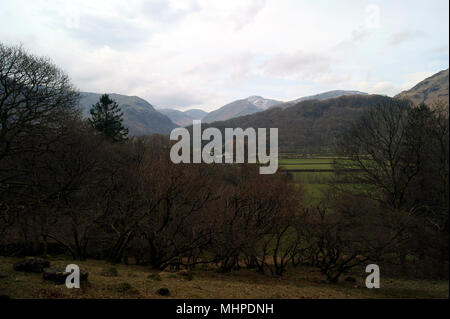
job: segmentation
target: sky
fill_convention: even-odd
[[[8,45],[21,44],[32,53],[49,57],[68,74],[80,91],[134,95],[144,98],[157,108],[173,108],[181,110],[199,108],[210,111],[234,100],[256,95],[284,101],[335,89],[354,90],[392,96],[433,74],[449,67],[449,0],[398,0],[394,1],[318,0],[173,0],[43,1],[0,0],[0,41]]]

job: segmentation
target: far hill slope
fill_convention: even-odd
[[[349,124],[358,118],[368,109],[378,104],[391,99],[389,97],[377,95],[352,95],[324,100],[309,100],[300,102],[291,107],[283,108],[272,108],[265,111],[224,121],[216,122],[203,125],[205,127],[210,126],[219,128],[223,131],[225,127],[234,128],[240,127],[244,129],[250,127],[255,128],[278,128],[279,140],[279,152],[301,152],[305,153],[326,152],[331,151],[337,136],[351,125]]]
[[[207,122],[221,121],[237,117],[251,114],[263,111],[274,105],[282,103],[283,102],[279,101],[268,99],[258,96],[250,96],[250,97],[232,102],[216,110],[209,113],[201,120],[204,122],[209,123]]]
[[[193,120],[200,120],[204,118],[208,113],[202,110],[196,109],[188,110],[183,112],[178,110],[165,108],[167,109],[160,109],[156,110],[158,111],[170,118],[171,121],[180,126],[185,126],[192,125]]]
[[[197,119],[200,120],[204,118],[204,117],[209,113],[200,109],[192,109],[184,111],[184,113],[197,120]]]
[[[423,103],[428,104],[432,104],[437,101],[440,100],[446,101],[448,104],[449,98],[449,69],[446,69],[435,74],[431,76],[420,82],[412,88],[406,91],[404,91],[395,96],[397,98],[405,98],[410,100],[416,105]]]
[[[119,104],[123,113],[124,125],[129,128],[129,135],[149,135],[157,133],[162,134],[169,134],[172,129],[176,127],[176,126],[168,117],[157,111],[156,111],[152,105],[143,99],[136,96],[129,96],[112,93],[108,95]],[[101,94],[95,93],[82,92],[80,95],[80,105],[84,117],[89,117],[90,115],[89,111],[92,105],[99,101]]]
[[[158,109],[158,111],[167,116],[171,121],[180,126],[183,126],[192,125],[193,118],[184,112],[178,110],[172,109]]]
[[[271,107],[280,107],[285,108],[296,104],[303,101],[312,100],[324,100],[337,97],[351,95],[367,95],[368,93],[358,91],[342,90],[332,90],[334,91],[329,91],[321,93],[314,95],[302,97],[298,99],[290,101],[273,106]]]

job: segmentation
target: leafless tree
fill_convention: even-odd
[[[67,117],[67,113],[76,113],[76,107],[78,99],[78,93],[72,85],[68,76],[47,58],[39,57],[29,53],[22,46],[7,46],[0,43],[0,160],[7,156],[18,152],[22,153],[30,150],[31,145],[27,143],[23,145],[22,140],[30,135],[39,136],[43,134],[42,129],[56,126],[62,116]]]

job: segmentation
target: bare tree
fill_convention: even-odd
[[[343,157],[335,163],[338,171],[346,172],[352,169],[359,169],[360,173],[350,175],[354,183],[366,185],[367,194],[394,209],[400,209],[404,207],[406,191],[412,180],[419,172],[419,168],[411,163],[405,156],[404,149],[407,136],[409,101],[389,100],[371,109],[355,123],[351,127],[342,137],[339,142],[338,150]]]
[[[43,133],[39,130],[57,124],[62,116],[61,111],[66,118],[68,113],[75,113],[78,99],[78,93],[72,85],[68,76],[47,58],[39,57],[29,53],[21,46],[8,47],[0,43],[0,160],[8,155],[29,150],[30,145],[21,143],[23,138],[29,135],[38,136]]]
[[[406,254],[419,255],[421,259],[439,260],[435,265],[448,265],[448,169],[449,157],[448,140],[449,136],[448,121],[448,106],[441,103],[432,108],[422,105],[412,108],[407,100],[390,100],[370,110],[346,132],[340,141],[339,148],[343,157],[336,161],[336,168],[342,172],[356,169],[356,173],[344,174],[346,179],[358,187],[354,190],[364,196],[378,201],[385,209],[387,219],[392,218],[392,232],[397,234],[397,255],[401,264],[406,268]]]
[[[68,76],[47,58],[32,55],[20,46],[6,46],[0,43],[0,203],[1,215],[5,221],[11,221],[20,215],[24,238],[28,237],[29,224],[38,217],[35,212],[48,210],[42,209],[42,200],[36,191],[43,180],[37,182],[35,178],[42,170],[43,156],[50,153],[50,149],[54,143],[58,139],[59,133],[70,121],[78,119],[78,112],[76,108],[78,99],[78,93],[71,84]]]

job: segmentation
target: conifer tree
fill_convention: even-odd
[[[123,126],[122,121],[123,113],[120,108],[116,101],[115,101],[108,96],[108,94],[103,94],[100,98],[98,102],[91,107],[90,111],[91,117],[89,121],[93,128],[101,132],[109,139],[114,142],[118,142],[127,139],[128,129]]]

